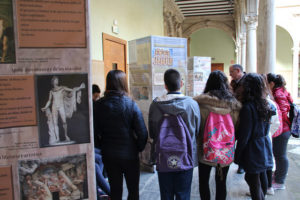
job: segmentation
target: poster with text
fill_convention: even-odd
[[[94,152],[92,125],[92,115],[90,50],[89,0],[1,0],[0,5],[0,148],[0,173],[3,167],[10,167],[11,173],[6,173],[13,184],[11,189],[5,195],[12,192],[13,199],[92,199],[96,199]],[[30,190],[22,187],[27,184],[21,177],[20,169],[37,164],[41,168],[35,169],[33,166],[30,170],[38,170],[37,173],[29,172],[33,178],[43,173],[45,168],[50,168],[54,170],[52,175],[65,176],[59,171],[63,171],[68,178],[61,178],[61,182],[65,181],[65,184],[57,185],[55,189],[51,187],[47,189],[42,180],[36,180]],[[82,164],[80,155],[84,155],[85,179],[80,175],[72,177],[67,174],[66,167],[70,166],[73,170],[80,170]],[[78,162],[68,156],[79,155]],[[35,196],[25,195],[26,191]],[[67,183],[69,178],[73,185]],[[0,199],[2,200],[2,193],[0,189]],[[137,76],[137,81],[143,80]],[[41,178],[48,178],[48,174]]]

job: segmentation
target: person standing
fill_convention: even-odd
[[[108,176],[111,192],[111,200],[122,200],[123,182],[123,176],[125,179],[128,191],[128,199],[135,200],[139,200],[139,185],[140,169],[138,153],[144,150],[148,136],[148,132],[146,128],[142,114],[136,103],[127,95],[129,95],[126,74],[120,70],[112,70],[107,74],[106,81],[106,90],[103,97],[98,101],[96,102],[95,115],[97,120],[95,123],[95,134],[99,137],[100,141],[101,152],[103,157],[103,162]]]
[[[286,177],[288,171],[289,163],[287,156],[287,147],[288,141],[291,135],[290,129],[291,123],[289,119],[288,114],[290,110],[290,103],[293,103],[293,100],[289,93],[285,87],[286,84],[284,79],[281,75],[277,75],[270,73],[266,75],[267,77],[270,88],[272,90],[273,96],[276,102],[277,103],[282,114],[282,119],[283,125],[282,134],[277,137],[273,138],[273,151],[276,165],[276,169],[274,175],[274,179],[275,183],[273,185],[274,190],[278,190],[287,188],[284,185]]]
[[[164,79],[165,87],[168,93],[160,97],[154,99],[150,106],[149,113],[149,132],[150,136],[153,140],[154,146],[156,146],[154,153],[154,157],[157,161],[157,167],[160,191],[161,199],[165,200],[177,199],[186,200],[190,199],[191,186],[193,174],[193,167],[197,166],[196,138],[199,132],[200,124],[200,111],[196,101],[195,101],[190,97],[185,96],[179,91],[183,84],[181,80],[181,77],[178,71],[174,69],[168,69],[164,74]],[[160,134],[164,133],[162,129],[165,128],[162,121],[166,120],[168,116],[172,116],[181,121],[180,129],[184,127],[186,131],[180,141],[172,142],[169,145],[161,139]],[[187,137],[187,144],[182,149],[188,149],[191,154],[187,162],[186,168],[182,167],[185,161],[176,156],[171,155],[167,160],[168,161],[162,160],[166,157],[161,157],[161,153],[158,148],[160,145],[175,149],[181,150],[181,148],[176,148],[176,144],[182,144]],[[175,170],[166,171],[159,167],[158,163],[163,163],[164,161],[168,163],[168,167],[169,167]],[[176,130],[175,130],[169,134],[173,135]]]
[[[230,114],[234,126],[236,125],[241,107],[241,103],[236,100],[236,99],[230,91],[229,86],[228,80],[226,76],[223,72],[219,71],[213,71],[210,75],[207,81],[203,94],[194,98],[198,102],[201,112],[201,120],[200,133],[197,139],[198,149],[198,155],[199,163],[198,167],[199,173],[199,186],[200,196],[202,200],[210,200],[210,193],[209,182],[210,174],[212,167],[216,167],[218,169],[215,174],[216,188],[216,200],[225,200],[227,195],[226,186],[226,181],[227,175],[230,165],[219,165],[215,163],[204,160],[204,143],[203,145],[204,137],[204,133],[205,125],[207,122],[208,117],[211,112],[221,115],[225,115]],[[226,136],[222,137],[226,139]],[[220,174],[220,170],[222,171]]]
[[[232,79],[230,83],[230,85],[237,100],[242,101],[241,97],[242,95],[242,82],[245,75],[244,71],[243,73],[243,68],[242,66],[238,64],[233,64],[235,65],[231,65],[229,69],[229,72]],[[238,174],[242,174],[245,172],[243,168],[240,166],[239,165],[237,172]],[[238,136],[236,139],[238,140]]]
[[[263,80],[261,76],[250,72],[249,74],[245,75],[242,86],[243,87],[242,98],[242,108],[240,112],[239,123],[237,133],[239,137],[235,154],[235,163],[243,167],[246,173],[245,175],[245,179],[250,189],[251,198],[254,200],[264,200],[267,190],[267,181],[266,170],[272,168],[273,164],[272,155],[272,148],[269,136],[270,119],[274,112],[269,105],[268,101],[266,99],[266,93]]]

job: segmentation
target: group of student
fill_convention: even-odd
[[[152,140],[152,158],[157,170],[161,199],[166,200],[177,199],[186,200],[190,199],[191,187],[194,167],[198,166],[199,176],[199,192],[202,200],[210,200],[209,180],[212,167],[216,168],[215,178],[216,184],[216,200],[225,200],[227,195],[226,178],[231,163],[235,162],[240,168],[245,170],[245,179],[250,189],[250,195],[253,200],[263,200],[267,194],[274,194],[274,189],[286,189],[284,184],[288,169],[287,145],[290,134],[290,121],[288,117],[290,105],[293,101],[285,87],[285,82],[282,76],[273,74],[264,75],[253,73],[244,74],[242,65],[235,64],[230,67],[231,84],[223,71],[210,72],[203,94],[193,98],[184,95],[179,91],[183,84],[180,73],[174,69],[168,69],[164,74],[164,81],[167,94],[160,97],[156,97],[150,105],[148,127],[149,135]],[[96,154],[103,162],[99,170],[102,176],[104,163],[110,187],[106,193],[113,200],[122,200],[123,177],[125,177],[129,200],[139,199],[139,181],[140,173],[139,152],[143,151],[148,139],[148,132],[140,109],[130,96],[125,73],[119,70],[113,70],[108,73],[106,80],[106,89],[103,97],[94,102],[94,133]],[[276,167],[275,174],[272,173],[275,158]]]

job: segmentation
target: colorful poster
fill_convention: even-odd
[[[85,8],[85,0],[75,0],[77,1],[70,0],[48,1],[38,1],[18,0],[16,3],[18,33],[19,43],[19,47],[47,47],[45,48],[54,47],[86,47],[86,34],[85,15],[86,17]]]
[[[67,199],[88,199],[89,195],[88,196],[87,171],[86,155],[82,155],[76,155],[64,157],[60,157],[37,160],[23,160],[19,161],[18,166],[20,189],[20,196],[22,200],[33,199]]]

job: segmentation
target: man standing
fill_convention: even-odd
[[[232,79],[230,84],[233,90],[233,92],[237,100],[238,99],[241,103],[241,97],[243,88],[242,87],[242,83],[245,73],[243,72],[243,68],[242,66],[238,64],[231,65],[229,69],[230,75]],[[242,174],[244,173],[244,169],[243,168],[239,166],[238,170],[237,171],[238,174]],[[238,140],[238,136],[236,136],[237,141]]]
[[[199,132],[200,126],[200,110],[198,104],[190,97],[185,96],[179,91],[183,84],[181,80],[181,77],[178,71],[173,69],[168,69],[164,75],[164,79],[165,87],[168,93],[165,95],[155,98],[151,105],[149,112],[149,130],[150,136],[153,140],[154,146],[156,146],[154,158],[162,164],[162,161],[160,155],[157,144],[162,145],[163,141],[159,135],[166,132],[162,132],[162,121],[165,121],[166,116],[172,116],[176,119],[180,119],[187,133],[184,137],[189,138],[189,142],[185,144],[186,149],[191,149],[191,159],[190,161],[191,165],[185,169],[179,168],[177,163],[184,163],[184,160],[176,160],[177,156],[170,156],[165,162],[175,169],[176,168],[178,170],[168,171],[163,170],[157,166],[161,198],[162,200],[173,199],[175,195],[177,199],[188,200],[190,199],[191,185],[193,174],[193,167],[197,166],[196,143],[196,138]],[[175,143],[169,143],[168,147],[173,149],[177,147]],[[182,142],[180,141],[176,141],[177,144]],[[172,135],[174,133],[167,133]]]
[[[242,66],[238,64],[233,64],[235,65],[231,65],[229,69],[230,75],[232,79],[230,85],[232,87],[235,97],[240,101],[241,101],[241,97],[242,89],[241,84],[242,86],[242,81],[244,77],[245,73],[243,72],[243,68]]]

